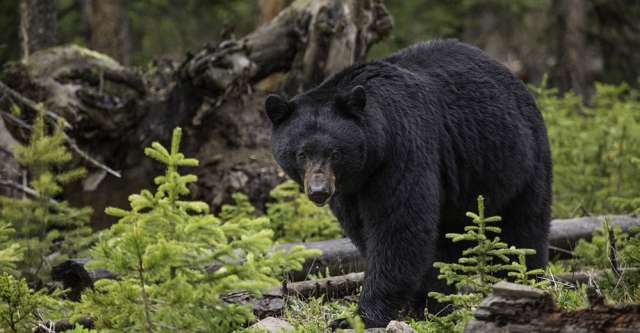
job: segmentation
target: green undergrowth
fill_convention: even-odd
[[[546,88],[546,81],[539,86],[531,86],[530,88],[543,115],[548,132],[553,162],[553,216],[558,218],[600,214],[629,213],[629,203],[621,202],[618,198],[637,196],[640,188],[640,174],[635,164],[640,156],[640,91],[625,84],[617,85],[597,84],[589,105],[582,104],[580,97],[570,92],[560,98],[555,88]],[[635,208],[640,207],[636,201]]]

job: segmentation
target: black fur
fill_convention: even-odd
[[[282,104],[272,99],[267,112],[279,115],[273,118],[273,150],[275,158],[289,176],[301,184],[304,173],[303,165],[306,159],[330,160],[336,176],[336,192],[329,204],[347,234],[367,259],[368,265],[358,310],[368,327],[383,326],[396,317],[402,307],[410,305],[419,311],[424,308],[426,295],[429,290],[447,291],[447,287],[436,276],[432,261],[455,261],[466,244],[453,244],[443,236],[447,232],[459,232],[470,223],[464,212],[476,210],[476,196],[482,193],[487,199],[487,215],[502,215],[502,238],[511,245],[535,249],[538,253],[527,260],[530,268],[546,266],[551,194],[551,158],[543,119],[526,87],[504,67],[477,48],[455,41],[448,40],[417,44],[381,60],[352,66],[333,76],[317,87]],[[288,112],[273,112],[273,104]],[[363,97],[357,86],[365,88]]]

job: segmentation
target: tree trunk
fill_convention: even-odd
[[[153,176],[160,174],[159,166],[144,156],[143,149],[153,141],[168,142],[173,127],[182,126],[186,134],[182,148],[185,155],[200,159],[200,168],[183,171],[196,173],[200,179],[192,188],[193,196],[210,203],[215,209],[230,201],[231,193],[243,191],[259,209],[263,209],[272,188],[284,179],[270,153],[270,124],[263,110],[264,99],[269,92],[276,91],[295,93],[319,83],[322,79],[358,61],[364,61],[368,48],[391,31],[392,22],[380,0],[297,0],[279,14],[275,19],[239,40],[232,39],[206,46],[194,54],[188,55],[182,63],[156,62],[151,72],[144,73],[125,67],[113,60],[76,46],[54,48],[38,53],[25,62],[8,65],[2,73],[6,84],[34,102],[43,102],[46,109],[65,118],[69,124],[68,134],[87,152],[101,163],[121,172],[122,178],[113,177],[104,170],[89,165],[90,176],[83,182],[67,188],[66,197],[73,205],[92,205],[95,213],[93,220],[97,227],[106,227],[115,221],[103,214],[105,206],[127,207],[127,196],[152,185]],[[13,135],[22,141],[29,135],[23,128],[7,121]],[[0,110],[8,110],[7,100],[0,100]],[[94,36],[116,35],[112,33],[91,31]],[[106,5],[111,1],[93,1],[93,5]],[[28,117],[31,108],[21,104]],[[274,79],[271,84],[264,84],[266,78]]]
[[[284,5],[284,0],[258,0],[258,3],[260,11],[260,15],[258,21],[258,26],[264,25],[268,23],[283,9]]]
[[[587,101],[590,95],[590,81],[587,63],[586,43],[587,5],[585,0],[560,0],[556,2],[556,7],[559,13],[558,19],[559,19],[558,25],[559,29],[557,51],[559,78],[559,86],[562,91],[572,90],[578,95],[582,97],[584,101]]]
[[[122,0],[110,0],[106,1],[100,0],[88,0],[90,8],[88,20],[89,24],[90,36],[89,42],[90,48],[97,51],[108,55],[112,57],[122,64],[127,65],[129,62],[130,42],[127,13],[126,8],[126,2]]]
[[[57,42],[57,12],[55,0],[20,0],[20,31],[21,45],[23,58],[27,58],[32,53],[42,49],[54,46]]]

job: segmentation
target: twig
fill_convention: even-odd
[[[0,109],[0,112],[2,112],[2,118],[10,121],[21,127],[30,131],[32,127],[28,124],[27,123],[11,114],[10,112]]]
[[[101,163],[79,148],[79,147],[74,140],[64,133],[64,135],[68,142],[72,150],[73,150],[84,159],[96,166],[102,169],[108,173],[118,178],[122,178],[120,173]]]
[[[0,178],[0,186],[4,186],[12,188],[23,192],[23,194],[29,195],[35,198],[39,198],[39,194],[36,190],[25,185],[23,185],[8,179]],[[58,204],[57,200],[52,199],[48,199],[51,204]]]
[[[16,189],[17,190],[21,191],[24,193],[34,197],[38,197],[39,195],[37,191],[29,187],[7,179],[1,179],[0,177],[0,186],[4,186]]]
[[[607,246],[609,247],[609,251],[607,251],[609,255],[609,259],[613,273],[615,274],[617,278],[620,278],[622,274],[621,271],[619,261],[618,259],[617,242],[613,228],[610,226],[608,218],[605,218],[603,224],[606,230],[607,234]]]
[[[35,102],[17,92],[5,84],[4,82],[0,81],[0,90],[1,90],[12,97],[18,100],[21,104],[25,105],[31,109],[35,111],[42,109]],[[65,129],[71,129],[72,127],[65,119],[48,110],[44,110],[45,115],[50,118],[56,122],[61,121],[63,124]]]
[[[89,162],[91,164],[118,178],[121,178],[121,174],[95,159],[81,149],[74,140],[63,131],[62,132],[70,147],[74,151],[82,158]],[[37,111],[37,107],[34,102],[12,90],[0,81],[0,89],[9,89],[4,91],[10,94],[14,97],[20,100],[20,102]],[[3,110],[0,110],[5,118],[17,124],[24,129],[31,130],[31,126],[20,119]],[[68,124],[64,119],[54,114],[53,115],[54,119],[62,119],[64,124]],[[45,110],[45,114],[53,114],[50,112]],[[59,126],[57,122],[54,122],[55,126]],[[70,124],[68,128],[71,128]]]
[[[45,331],[43,332],[50,333],[55,333],[55,330],[51,328],[53,327],[48,327],[43,323],[38,323],[38,328],[39,328]],[[52,321],[49,325],[52,326],[54,325]]]
[[[556,246],[550,245],[549,246],[549,250],[551,250],[562,253],[566,254],[572,257],[574,256],[574,252],[569,250],[564,249]]]

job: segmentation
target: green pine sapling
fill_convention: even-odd
[[[196,181],[196,175],[179,173],[179,168],[198,166],[197,160],[184,157],[179,151],[181,132],[179,128],[174,131],[170,151],[155,141],[144,153],[167,167],[165,174],[154,179],[157,188],[155,193],[147,190],[129,197],[131,209],[107,208],[106,213],[120,218],[93,248],[90,266],[107,268],[119,274],[119,280],[98,280],[94,289],[86,291],[75,311],[76,317],[90,315],[97,328],[106,331],[134,331],[157,332],[196,331],[229,332],[239,327],[252,318],[251,306],[225,303],[222,298],[223,294],[244,289],[257,295],[263,288],[278,284],[284,271],[302,268],[302,262],[308,257],[319,253],[296,246],[287,251],[273,249],[273,231],[269,230],[267,217],[254,217],[246,213],[246,209],[223,209],[222,219],[209,213],[209,207],[205,202],[187,200],[188,184]]]
[[[47,280],[50,267],[72,255],[76,255],[77,249],[87,245],[91,231],[87,226],[92,212],[90,208],[74,208],[57,197],[63,192],[63,185],[73,182],[84,176],[87,171],[83,168],[66,168],[73,158],[65,144],[65,137],[59,124],[50,136],[44,118],[44,112],[40,109],[34,121],[28,145],[16,147],[16,160],[29,171],[30,185],[36,192],[35,198],[18,199],[0,196],[0,223],[9,224],[16,230],[15,235],[23,252],[23,260],[18,267],[31,282]]]
[[[511,265],[509,256],[526,255],[535,250],[526,250],[511,248],[498,237],[490,237],[489,232],[499,234],[502,228],[489,224],[501,221],[499,216],[485,217],[484,197],[478,196],[478,214],[467,211],[466,215],[471,218],[473,225],[464,227],[465,233],[449,233],[444,236],[454,242],[467,241],[474,242],[475,245],[464,250],[457,263],[449,263],[437,262],[433,265],[440,270],[439,278],[446,280],[447,284],[453,284],[457,289],[466,288],[473,291],[469,293],[447,295],[436,292],[430,292],[428,296],[436,298],[440,302],[451,302],[456,305],[464,305],[469,307],[478,303],[482,298],[490,293],[492,285],[501,280],[497,275],[501,272],[514,270],[515,266]]]
[[[447,284],[455,286],[458,292],[450,295],[437,292],[430,292],[428,296],[434,298],[439,302],[450,303],[455,311],[444,317],[429,316],[430,324],[438,330],[459,332],[464,328],[464,324],[471,316],[471,310],[487,295],[491,292],[493,284],[501,280],[500,273],[507,273],[521,283],[532,285],[541,285],[529,277],[545,273],[541,270],[527,271],[525,259],[526,255],[535,254],[535,250],[510,247],[497,236],[491,237],[489,233],[500,234],[501,228],[493,225],[502,219],[498,216],[485,217],[484,197],[479,196],[477,200],[478,204],[478,213],[467,212],[466,215],[471,218],[473,224],[464,228],[465,233],[449,233],[444,236],[455,242],[468,241],[473,243],[474,245],[464,250],[457,262],[451,263],[437,262],[433,265],[440,270],[439,278],[446,280]],[[519,257],[519,262],[512,262],[510,257]],[[459,292],[462,290],[471,290],[465,293]]]

